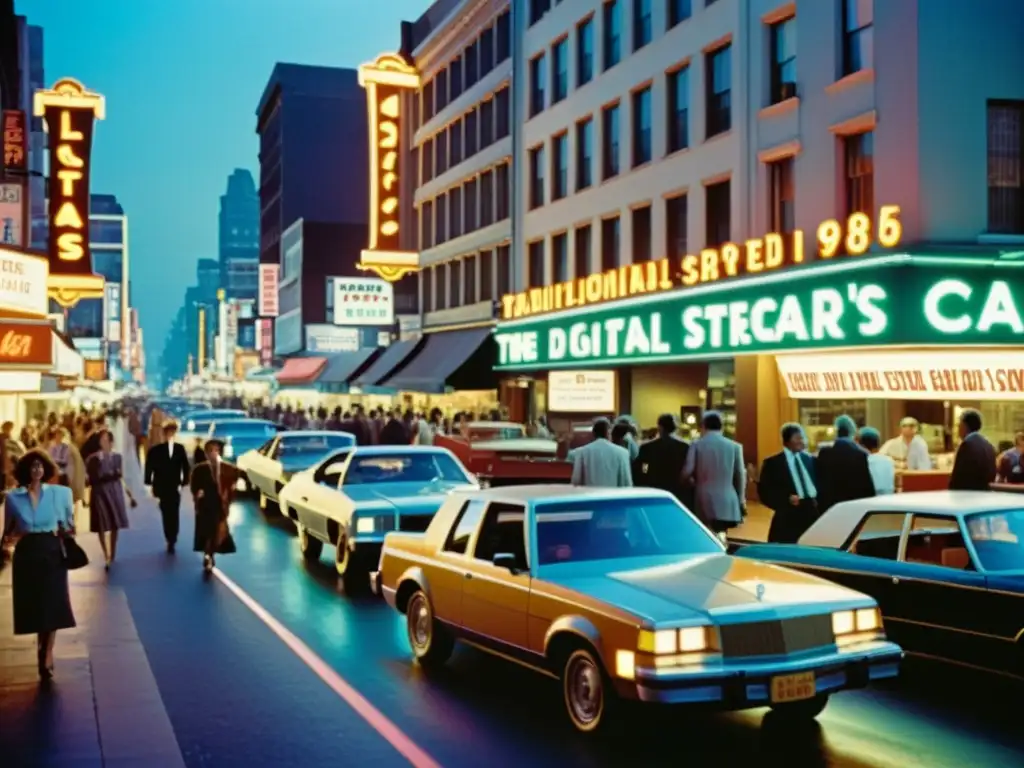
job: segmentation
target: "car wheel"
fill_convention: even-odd
[[[270,499],[266,494],[261,491],[259,493],[259,501],[260,509],[265,513],[269,515],[274,515],[281,514],[281,510],[279,504]]]
[[[602,728],[609,702],[614,695],[601,665],[596,656],[589,648],[576,648],[568,657],[563,667],[561,676],[564,704],[571,723],[577,731],[584,733],[594,733]]]
[[[407,635],[416,660],[426,669],[441,667],[450,657],[454,648],[454,639],[446,629],[435,619],[429,597],[421,590],[417,590],[409,600],[406,611]]]
[[[806,722],[814,719],[823,712],[829,700],[829,694],[820,694],[809,699],[772,705],[771,710],[784,720],[795,722]]]
[[[297,527],[299,545],[300,551],[304,559],[310,562],[315,562],[319,560],[322,552],[323,542],[309,534],[306,528],[299,524]]]
[[[339,538],[336,548],[336,560],[335,564],[338,575],[342,578],[344,587],[350,592],[361,591],[369,587],[369,572],[363,560],[348,548],[346,537],[342,534]]]

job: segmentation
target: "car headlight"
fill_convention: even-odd
[[[232,445],[229,443],[227,443],[224,448],[224,458],[233,458],[234,452]]]
[[[832,614],[832,622],[833,632],[836,638],[857,633],[874,632],[882,629],[882,623],[880,613],[877,607],[838,611]]]
[[[194,430],[196,425],[194,421],[193,420],[189,420],[186,424],[186,428],[189,432]]]
[[[709,636],[709,626],[696,626],[677,629],[655,630],[641,630],[638,639],[638,651],[656,654],[695,653],[707,650],[711,647]]]
[[[372,517],[362,517],[356,519],[356,534],[370,534],[374,532],[376,528],[376,520]]]

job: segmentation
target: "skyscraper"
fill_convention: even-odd
[[[236,168],[228,178],[226,193],[220,197],[219,224],[219,247],[220,281],[228,299],[256,299],[258,281],[259,245],[259,197],[250,171]]]

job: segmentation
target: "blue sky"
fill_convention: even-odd
[[[431,3],[426,0],[15,0],[16,11],[44,28],[46,84],[64,76],[72,76],[107,97],[107,119],[98,125],[93,153],[92,192],[115,193],[129,215],[133,301],[139,308],[151,368],[156,367],[169,326],[182,301],[184,289],[194,281],[196,259],[217,256],[217,210],[229,173],[236,167],[249,168],[259,184],[255,109],[275,61],[353,67],[399,45],[401,20],[415,20]]]

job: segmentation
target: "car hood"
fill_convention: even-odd
[[[654,622],[706,619],[719,623],[792,618],[837,609],[863,606],[871,601],[867,596],[816,577],[773,565],[718,554],[687,557],[670,563],[591,575],[547,578],[549,582],[610,604]]]
[[[370,483],[363,485],[343,486],[343,493],[357,505],[376,505],[382,502],[389,504],[402,514],[432,514],[437,511],[451,490],[475,487],[467,484],[444,482],[436,482],[428,484],[403,482],[405,483]]]

